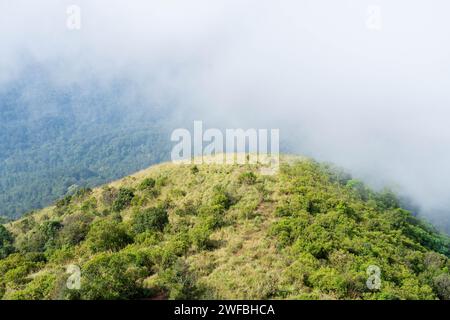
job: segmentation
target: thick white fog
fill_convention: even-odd
[[[125,1],[97,0],[75,1],[39,0],[0,0],[0,86],[19,79],[31,64],[40,64],[49,70],[56,85],[83,84],[88,77],[103,87],[116,78],[133,82],[136,94],[147,96],[161,108],[177,108],[181,119],[204,120],[209,126],[280,128],[280,137],[290,151],[308,155],[322,161],[332,161],[375,186],[390,185],[411,198],[420,206],[422,214],[435,221],[450,224],[450,124],[450,2],[443,0],[296,0],[288,1],[248,0],[141,0]],[[81,10],[80,30],[67,28],[67,7],[76,4]]]

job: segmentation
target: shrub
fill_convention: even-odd
[[[444,273],[439,275],[433,279],[433,285],[439,298],[445,300],[450,300],[450,275]]]
[[[72,200],[72,195],[66,195],[65,197],[56,201],[55,206],[55,213],[59,216],[63,215],[65,213],[69,206]]]
[[[109,187],[105,187],[103,190],[102,195],[102,199],[103,203],[107,206],[111,206],[113,204],[117,197],[118,192],[115,188]]]
[[[153,285],[154,285],[156,290],[165,292],[169,299],[193,299],[198,298],[200,291],[196,284],[196,278],[192,272],[190,271],[188,266],[183,260],[179,259],[173,266],[161,272],[158,276]]]
[[[308,278],[308,283],[315,288],[322,290],[324,292],[330,293],[333,292],[340,296],[344,295],[347,291],[346,287],[346,283],[341,274],[340,274],[334,269],[327,267],[322,267],[312,273]]]
[[[83,202],[81,205],[80,210],[84,213],[95,212],[95,210],[97,207],[97,201],[95,197],[91,197]]]
[[[238,179],[239,183],[244,184],[251,185],[255,184],[257,179],[256,175],[252,172],[245,172],[240,175]]]
[[[191,167],[190,170],[192,174],[197,174],[199,171],[198,167],[195,165]]]
[[[138,189],[142,191],[143,190],[150,190],[154,188],[156,183],[155,179],[151,178],[145,178],[140,184],[138,188]]]
[[[7,299],[20,300],[43,300],[52,298],[52,293],[55,284],[56,276],[51,274],[46,274],[35,277],[24,289],[13,292],[5,298]]]
[[[42,233],[39,232],[37,228],[35,228],[23,235],[18,236],[16,240],[16,246],[17,250],[23,253],[28,252],[40,252],[44,250],[45,245],[46,241],[42,234]]]
[[[112,209],[117,212],[119,212],[129,206],[134,196],[134,194],[132,190],[127,188],[120,188],[118,192],[117,196],[112,205]]]
[[[58,231],[62,228],[62,224],[58,221],[47,221],[43,223],[42,223],[39,228],[41,232],[42,232],[46,239],[50,240],[54,240],[56,237],[58,233]]]
[[[197,210],[196,206],[191,202],[193,201],[187,201],[179,208],[175,209],[175,211],[174,211],[176,215],[183,216],[196,215],[197,211]]]
[[[192,243],[200,250],[208,249],[209,248],[211,243],[210,240],[210,236],[212,232],[211,228],[206,224],[200,224],[196,226],[190,231],[190,235]]]
[[[94,223],[88,233],[86,239],[88,247],[94,252],[106,251],[108,250],[115,251],[119,250],[129,244],[132,240],[123,224],[113,220],[107,219],[103,219],[105,220],[100,220]]]
[[[231,196],[221,187],[215,187],[213,193],[211,200],[212,207],[213,206],[219,206],[226,210],[227,209],[231,206],[232,202]]]
[[[30,281],[27,277],[30,273],[39,270],[44,264],[46,260],[44,255],[40,253],[28,253],[24,254],[14,253],[2,260],[0,260],[0,282],[7,282],[9,287],[15,288],[20,286]]]
[[[134,214],[132,223],[134,232],[138,234],[147,231],[162,231],[167,223],[169,222],[168,215],[166,209],[159,207],[149,208],[138,212]]]
[[[49,248],[55,248],[57,245],[57,239],[59,231],[62,226],[60,222],[56,221],[47,221],[33,229],[25,235],[17,239],[17,247],[19,251],[26,252],[41,252]]]
[[[86,188],[84,187],[82,188],[77,189],[73,195],[73,198],[78,199],[82,199],[87,196],[93,193],[91,188]]]
[[[135,298],[142,294],[142,283],[145,277],[149,275],[148,270],[144,267],[139,265],[136,261],[133,255],[125,253],[100,253],[84,265],[82,269],[81,287],[80,292],[83,299],[95,300],[102,299],[106,300],[119,299],[130,299]]]
[[[223,226],[224,222],[224,211],[222,206],[218,205],[213,205],[215,206],[204,206],[199,209],[199,216],[203,224],[207,225],[208,227],[209,228],[213,230]]]
[[[0,225],[0,259],[4,258],[14,251],[13,244],[14,239],[13,238],[12,234],[2,225]]]
[[[66,217],[63,221],[63,227],[59,234],[59,240],[62,245],[75,245],[79,243],[84,240],[89,230],[90,224],[93,220],[93,216],[88,214],[79,213],[75,213]]]

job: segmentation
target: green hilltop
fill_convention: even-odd
[[[450,240],[402,208],[396,196],[388,190],[376,192],[333,166],[298,157],[282,156],[279,171],[272,175],[265,175],[261,164],[223,165],[214,164],[186,165],[169,163],[161,164],[96,189],[80,189],[51,206],[0,226],[0,296],[4,299],[450,299]],[[80,289],[67,287],[68,277],[73,277],[73,265],[80,267]]]

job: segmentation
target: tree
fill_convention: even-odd
[[[450,275],[444,273],[439,275],[433,279],[433,284],[439,298],[445,300],[450,300]]]
[[[13,238],[12,234],[2,225],[0,225],[0,259],[4,258],[14,251],[13,244],[14,239]]]
[[[119,250],[129,244],[132,240],[123,224],[113,220],[108,219],[104,219],[96,222],[92,225],[88,233],[87,238],[87,244],[90,249],[94,252],[106,251],[108,250],[115,251]]]
[[[132,200],[134,196],[134,194],[132,190],[127,188],[120,188],[117,197],[114,201],[112,205],[112,209],[117,212],[121,211],[130,205]]]
[[[84,240],[89,230],[90,224],[94,218],[88,214],[79,213],[75,213],[66,217],[63,221],[63,227],[60,232],[59,239],[62,245],[66,244],[69,245],[75,245],[79,243]]]
[[[142,211],[139,211],[133,215],[133,229],[135,233],[141,233],[147,231],[162,231],[167,223],[169,222],[168,215],[166,209],[159,207],[155,207],[153,208],[149,208]]]
[[[152,178],[147,178],[143,180],[139,186],[139,190],[150,190],[154,188],[155,187],[156,181]]]
[[[142,282],[149,273],[146,268],[138,265],[132,256],[125,253],[100,253],[85,264],[82,269],[81,296],[84,299],[94,300],[103,299],[111,300],[114,299],[130,299],[139,296],[143,290],[142,286]]]

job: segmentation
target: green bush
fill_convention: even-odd
[[[84,240],[89,230],[92,221],[94,217],[92,215],[81,213],[75,213],[68,216],[64,219],[62,223],[63,227],[59,234],[59,240],[62,245],[75,245],[79,243]]]
[[[14,251],[13,244],[14,240],[12,234],[2,225],[0,225],[0,259],[2,259],[6,257],[11,253]]]
[[[46,260],[44,255],[40,253],[24,253],[26,254],[13,253],[4,259],[0,260],[0,282],[7,283],[9,288],[19,288],[31,280],[27,279],[29,274],[38,270],[45,264]]]
[[[93,223],[87,235],[86,240],[88,246],[93,252],[108,251],[116,251],[121,249],[133,241],[129,235],[125,227],[122,223],[113,220],[107,219],[103,219]]]
[[[36,277],[29,283],[28,283],[24,289],[13,292],[9,295],[5,297],[6,299],[21,300],[47,300],[53,298],[52,294],[54,289],[55,284],[56,276],[52,274],[44,274]]]
[[[162,291],[166,294],[169,299],[194,299],[198,298],[201,292],[196,284],[197,280],[194,274],[189,270],[189,266],[183,261],[180,258],[173,266],[164,270],[159,274],[154,284],[155,288],[153,289],[157,291]]]
[[[196,174],[199,172],[199,169],[197,165],[195,165],[190,168],[190,172],[195,175]]]
[[[51,221],[47,221],[40,225],[39,230],[43,236],[45,240],[45,244],[44,247],[47,248],[54,248],[57,244],[57,240],[58,234],[61,228],[62,228],[62,224],[58,221],[53,221],[49,220]]]
[[[255,184],[257,179],[256,175],[252,172],[247,172],[240,174],[238,178],[239,183],[244,184],[251,185]]]
[[[439,298],[445,300],[450,300],[450,275],[444,273],[437,276],[433,279],[433,285]]]
[[[214,206],[219,206],[226,210],[230,207],[232,203],[232,198],[222,187],[218,186],[214,188],[212,197],[211,198],[211,205]]]
[[[162,231],[169,221],[167,210],[161,207],[155,207],[151,208],[136,212],[133,216],[132,226],[135,233],[138,234],[147,231]]]
[[[309,285],[324,292],[329,293],[334,293],[339,296],[343,296],[347,291],[346,286],[346,282],[342,275],[334,269],[326,267],[322,267],[315,271],[308,277],[308,281]]]
[[[156,183],[155,179],[151,178],[146,178],[140,183],[138,189],[142,191],[143,190],[150,190],[154,188],[156,184]]]
[[[123,253],[100,253],[85,264],[82,268],[81,286],[80,293],[82,299],[94,300],[131,299],[138,297],[142,295],[143,289],[142,283],[145,277],[149,276],[149,271],[144,267],[138,264],[134,255]]]
[[[219,228],[224,225],[224,214],[225,214],[222,206],[218,205],[214,205],[212,206],[204,206],[199,209],[199,215],[200,221],[209,228],[213,230]]]
[[[22,252],[42,252],[47,249],[56,248],[58,244],[57,245],[57,240],[59,232],[62,226],[61,222],[49,220],[51,221],[46,221],[40,225],[34,228],[30,231],[21,237],[17,239],[16,245],[18,250]]]
[[[112,209],[117,212],[121,211],[130,205],[132,200],[134,196],[134,194],[132,190],[127,188],[120,188],[118,192],[117,196],[112,205]]]
[[[210,238],[210,237],[212,233],[212,229],[206,224],[199,224],[194,227],[190,232],[190,237],[193,244],[200,250],[208,249],[209,248],[211,243]]]

